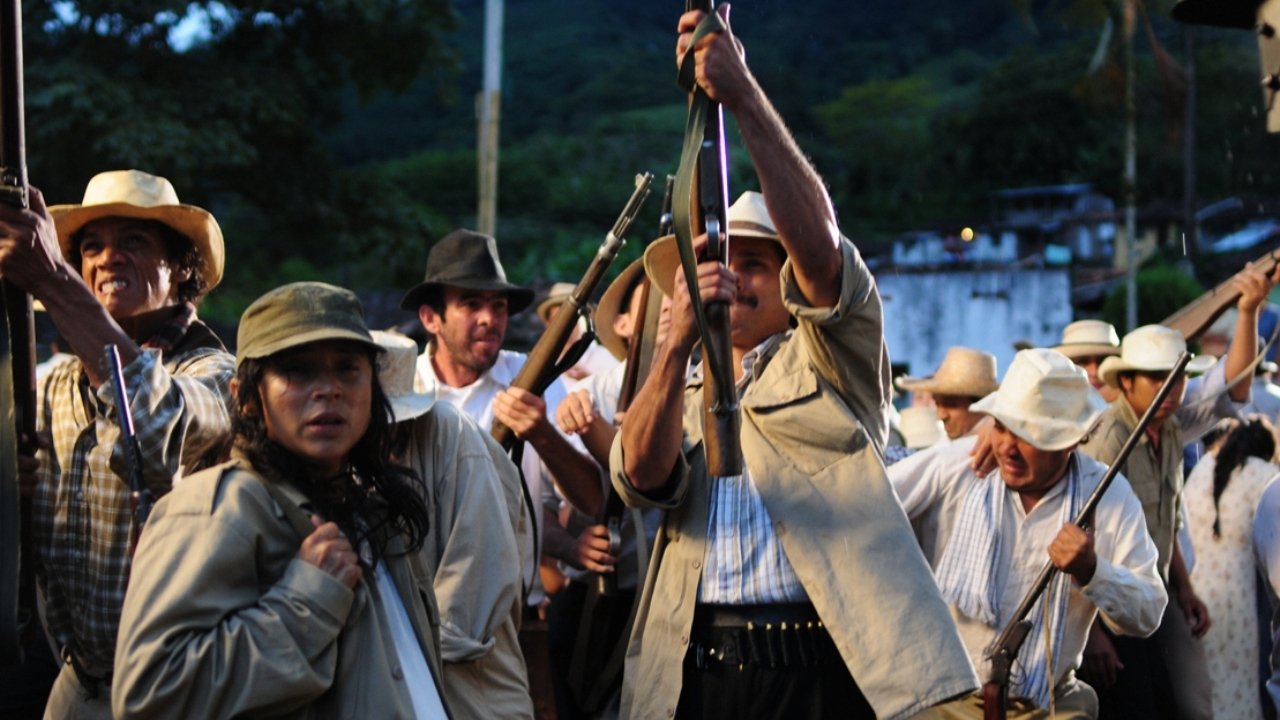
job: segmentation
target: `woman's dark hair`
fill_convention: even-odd
[[[189,238],[163,222],[152,220],[138,220],[158,231],[163,241],[169,262],[176,267],[190,271],[190,277],[178,285],[177,292],[179,303],[193,302],[206,292],[205,281],[201,271],[204,260],[200,255],[195,245]],[[78,271],[82,265],[80,249],[84,231],[83,227],[72,235],[67,261]]]
[[[1234,471],[1245,464],[1249,457],[1257,457],[1270,462],[1275,455],[1276,443],[1273,426],[1266,420],[1255,417],[1232,431],[1218,452],[1214,470],[1214,483],[1213,490],[1214,512],[1213,532],[1215,537],[1220,537],[1219,499],[1229,482]]]
[[[270,358],[244,360],[237,371],[238,388],[232,425],[234,444],[253,466],[269,480],[289,481],[303,493],[325,519],[335,522],[358,551],[367,544],[372,554],[372,567],[386,552],[381,540],[397,531],[404,534],[407,553],[421,549],[429,530],[429,515],[421,480],[413,470],[391,463],[391,442],[390,405],[374,371],[372,378],[372,406],[368,428],[349,453],[349,471],[325,481],[317,481],[297,456],[267,436],[258,389],[264,373],[273,363]],[[376,352],[369,349],[370,363],[376,368]]]

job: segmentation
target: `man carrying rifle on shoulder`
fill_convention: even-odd
[[[47,603],[47,629],[66,661],[48,702],[46,718],[111,718],[110,690],[118,622],[130,570],[133,526],[126,445],[121,440],[121,416],[103,360],[105,345],[117,345],[141,456],[143,483],[158,497],[177,479],[214,462],[229,434],[228,387],[235,361],[212,331],[196,317],[196,303],[221,280],[225,253],[221,231],[214,217],[202,208],[181,204],[167,179],[134,170],[100,173],[89,182],[82,204],[48,207],[33,187],[29,211],[0,204],[0,273],[41,301],[77,359],[59,365],[38,385],[40,452],[21,461],[24,492],[33,493],[33,527],[38,556],[37,579]]]
[[[1072,523],[1106,472],[1106,467],[1076,449],[1105,407],[1092,391],[1085,372],[1055,350],[1033,349],[1018,352],[999,389],[971,407],[996,421],[988,436],[999,468],[981,475],[971,468],[970,457],[976,437],[917,454],[891,467],[888,473],[907,513],[922,528],[921,543],[975,666],[986,676],[992,643],[1011,620],[1047,560],[1060,570],[1028,615],[1032,625],[1017,659],[1009,691],[1009,717],[1022,718],[1061,718],[1096,718],[1099,706],[1093,689],[1075,677],[1091,623],[1097,613],[1117,632],[1147,637],[1156,628],[1168,598],[1156,570],[1157,551],[1147,532],[1141,504],[1123,477],[1116,477],[1100,500],[1088,533]],[[939,708],[939,718],[983,718],[981,694]]]
[[[562,382],[556,379],[542,395],[509,386],[526,362],[526,355],[502,349],[509,316],[530,306],[534,292],[508,282],[493,237],[460,228],[439,241],[429,251],[424,281],[405,293],[401,308],[415,312],[432,339],[416,363],[418,389],[436,394],[437,398],[462,410],[487,431],[499,420],[527,443],[520,465],[528,490],[516,489],[509,494],[513,502],[533,505],[528,511],[539,513],[515,530],[521,547],[524,586],[527,593],[526,623],[533,621],[545,595],[538,577],[542,540],[533,530],[545,527],[541,511],[543,497],[554,481],[569,502],[586,514],[596,514],[602,502],[602,479],[596,464],[559,432],[549,419],[566,393]],[[528,658],[531,649],[525,646],[530,683],[536,705],[550,702],[545,650],[535,652],[537,659]],[[530,642],[529,632],[523,632],[522,645]]]
[[[645,255],[650,280],[673,300],[671,329],[615,440],[610,463],[613,485],[629,505],[666,510],[642,596],[626,662],[621,715],[625,718],[894,718],[907,716],[977,687],[972,667],[885,475],[880,453],[888,431],[889,362],[883,337],[881,302],[873,279],[853,243],[841,236],[824,184],[798,147],[746,65],[740,42],[727,29],[707,35],[695,49],[697,83],[735,117],[763,191],[741,197],[728,213],[729,265],[701,261],[696,268],[700,300],[730,302],[732,373],[740,396],[742,474],[711,477],[703,450],[703,371],[686,383],[686,370],[697,335],[691,300],[671,242],[655,242]],[[680,18],[677,57],[682,56],[704,14],[693,10]]]

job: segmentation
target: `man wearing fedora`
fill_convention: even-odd
[[[1071,524],[1107,469],[1076,448],[1104,408],[1081,369],[1059,353],[1042,348],[1018,352],[999,389],[976,403],[972,409],[995,420],[990,434],[999,469],[982,475],[972,469],[968,458],[976,437],[920,453],[890,468],[889,475],[908,515],[928,532],[920,540],[974,664],[989,673],[988,647],[1005,627],[1047,560],[1060,570],[1027,620],[1033,622],[1010,686],[1010,718],[1048,718],[1051,697],[1057,718],[1096,718],[1097,700],[1093,690],[1075,677],[1090,624],[1098,613],[1116,631],[1145,637],[1155,630],[1168,598],[1156,570],[1157,551],[1146,530],[1142,506],[1123,477],[1117,477],[1098,505],[1089,533]],[[941,708],[941,717],[982,718],[980,695]]]
[[[1212,428],[1223,414],[1222,401],[1235,412],[1249,399],[1250,382],[1232,384],[1219,398],[1208,387],[1225,387],[1228,379],[1247,373],[1257,353],[1257,315],[1275,280],[1250,267],[1234,277],[1241,292],[1235,333],[1225,358],[1216,364],[1209,355],[1193,358],[1186,373],[1211,372],[1212,378],[1203,382],[1197,403],[1184,403],[1186,377],[1178,378],[1168,398],[1155,412],[1151,424],[1121,469],[1143,504],[1148,528],[1158,548],[1160,575],[1167,585],[1171,600],[1157,632],[1150,639],[1114,638],[1097,628],[1091,637],[1089,653],[1098,657],[1098,666],[1089,673],[1098,688],[1102,717],[1123,718],[1160,708],[1168,717],[1205,718],[1212,716],[1203,648],[1196,639],[1209,629],[1208,611],[1196,595],[1176,537],[1180,525],[1183,478],[1182,448]],[[1112,462],[1187,346],[1180,332],[1158,325],[1147,325],[1126,334],[1119,354],[1105,359],[1098,370],[1101,380],[1119,392],[1081,449],[1102,462]]]
[[[543,498],[553,498],[552,482],[573,506],[590,515],[597,512],[604,496],[599,467],[550,421],[567,391],[558,378],[541,395],[509,387],[526,361],[526,355],[502,349],[509,316],[530,306],[534,292],[508,282],[493,237],[462,228],[447,235],[429,250],[424,281],[406,292],[400,307],[415,312],[432,339],[417,360],[417,389],[434,393],[438,399],[458,407],[487,431],[496,419],[509,427],[517,437],[528,444],[519,465],[528,489],[529,533],[519,538],[526,595],[526,619],[534,626],[546,594],[538,574],[543,555]],[[527,660],[530,683],[537,707],[550,704],[550,679],[546,672],[542,634],[528,628],[521,635],[526,652],[540,657]]]
[[[674,237],[655,241],[645,253],[646,272],[654,286],[673,298],[671,328],[614,441],[610,463],[613,485],[629,506],[664,510],[624,667],[622,718],[903,718],[977,687],[971,664],[887,479],[879,453],[887,438],[890,387],[881,302],[875,282],[854,244],[842,236],[824,185],[748,68],[741,44],[729,28],[703,35],[690,54],[699,86],[735,118],[762,190],[743,194],[727,211],[728,263],[699,262],[695,285],[701,302],[729,302],[732,361],[740,410],[742,475],[711,477],[702,445],[703,374],[686,375],[696,337],[689,289],[680,270]],[[703,13],[691,10],[678,21],[677,59],[689,50]]]
[[[44,438],[35,459],[21,462],[32,498],[38,584],[47,602],[46,628],[66,662],[48,701],[47,718],[111,718],[109,696],[118,620],[130,571],[130,540],[134,525],[119,411],[103,361],[105,344],[117,345],[141,455],[143,481],[158,497],[179,478],[217,460],[230,430],[227,396],[235,361],[212,331],[197,318],[196,305],[223,277],[224,246],[220,228],[210,212],[181,203],[168,180],[135,170],[104,172],[89,181],[82,204],[46,207],[39,190],[32,189],[29,211],[0,205],[0,272],[40,300],[77,359],[57,365],[40,383],[38,429]]]
[[[994,355],[980,350],[958,346],[949,348],[937,370],[932,376],[924,378],[901,377],[895,382],[901,390],[913,392],[928,392],[932,398],[938,419],[942,422],[948,438],[954,440],[972,433],[984,416],[970,409],[971,405],[997,389],[997,363]]]

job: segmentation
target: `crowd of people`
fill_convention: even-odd
[[[21,491],[30,498],[41,623],[26,639],[32,664],[51,647],[51,687],[37,700],[45,718],[299,717],[432,718],[980,718],[996,696],[980,692],[994,671],[993,645],[1011,621],[1029,622],[1025,643],[998,691],[1014,718],[1259,718],[1280,704],[1280,649],[1264,619],[1280,616],[1280,493],[1274,388],[1260,359],[1259,316],[1280,272],[1240,271],[1231,341],[1220,359],[1201,354],[1173,375],[1187,342],[1177,330],[1145,325],[1121,337],[1097,319],[1067,325],[1058,346],[1020,350],[1001,379],[991,352],[954,346],[931,376],[897,379],[912,406],[896,414],[877,285],[856,245],[841,233],[824,184],[753,77],[733,31],[695,11],[680,17],[677,49],[705,93],[733,115],[760,185],[727,208],[728,263],[702,259],[686,276],[673,237],[659,238],[606,289],[593,317],[600,344],[566,376],[535,392],[511,385],[529,358],[504,348],[509,317],[533,306],[534,291],[507,278],[494,237],[460,228],[430,246],[425,275],[400,301],[429,337],[424,349],[407,336],[371,330],[352,291],[319,282],[296,282],[264,293],[242,315],[233,352],[198,318],[198,304],[222,279],[229,254],[213,214],[182,202],[167,179],[132,169],[92,177],[80,204],[49,206],[34,187],[29,210],[0,204],[0,272],[41,302],[69,351],[40,376],[38,435],[22,438]],[[742,472],[719,475],[707,459],[708,373],[698,354],[697,304],[727,303]],[[119,404],[102,358],[105,345],[119,349],[126,407]],[[1018,608],[1044,567],[1054,571],[1024,617]],[[498,424],[520,440],[511,455],[490,436]],[[160,498],[148,518],[134,502],[142,488]],[[1184,447],[1206,450],[1184,478]],[[1105,479],[1110,484],[1080,526],[1082,512]],[[537,308],[546,317],[561,301],[553,294]]]

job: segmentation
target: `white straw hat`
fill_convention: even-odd
[[[775,226],[769,214],[763,195],[754,191],[746,191],[727,210],[727,227],[731,254],[733,237],[751,237],[763,238],[780,242]],[[668,235],[653,241],[646,250],[643,258],[645,270],[654,286],[658,287],[664,295],[671,296],[673,291],[672,283],[676,268],[680,266],[680,258],[674,235]]]
[[[1088,356],[1111,356],[1120,354],[1120,341],[1115,329],[1110,323],[1097,320],[1078,320],[1064,327],[1061,344],[1052,348],[1072,359]]]
[[[1098,369],[1099,377],[1110,386],[1119,387],[1118,373],[1129,371],[1168,371],[1173,369],[1179,356],[1186,350],[1186,343],[1181,333],[1161,325],[1146,325],[1136,329],[1126,335],[1121,344],[1121,354],[1106,358]],[[1216,361],[1211,355],[1194,356],[1185,370],[1189,374],[1199,374],[1209,369]]]
[[[976,349],[956,346],[949,348],[937,370],[932,376],[923,378],[904,376],[897,379],[895,384],[904,391],[921,391],[944,395],[954,395],[981,398],[996,390],[999,386],[997,379],[997,363],[995,355]]]
[[[992,416],[1011,432],[1040,450],[1054,451],[1067,449],[1081,440],[1107,406],[1097,393],[1093,392],[1085,372],[1064,355],[1053,350],[1040,348],[1024,350],[1017,353],[1004,378],[1000,388],[971,406],[970,410]]]
[[[899,429],[904,439],[905,446],[912,449],[917,449],[929,447],[946,438],[945,430],[934,409],[922,406],[911,406],[900,411]]]
[[[435,393],[421,393],[414,390],[418,349],[416,343],[407,336],[376,330],[371,332],[374,341],[384,349],[377,359],[377,369],[379,382],[392,408],[392,422],[402,422],[416,418],[428,412],[435,402]]]

